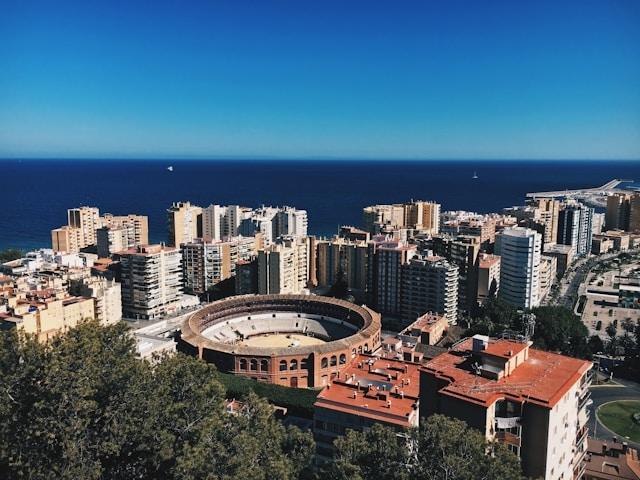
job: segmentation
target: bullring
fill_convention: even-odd
[[[183,322],[179,350],[215,364],[220,371],[249,377],[256,380],[285,386],[305,388],[325,386],[357,354],[375,351],[380,345],[380,315],[366,307],[333,298],[309,295],[245,295],[232,297],[215,302],[194,313]]]

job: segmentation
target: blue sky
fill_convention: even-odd
[[[523,1],[301,1],[164,2],[160,1],[4,1],[0,18],[0,157],[277,157],[475,159],[571,158],[640,159],[640,4],[637,0]]]

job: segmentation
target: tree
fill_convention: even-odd
[[[570,310],[564,307],[554,307],[546,306],[533,309],[533,312],[536,316],[535,334],[533,339],[535,347],[553,351],[558,351],[563,354],[576,357],[585,358],[590,357],[591,353],[587,344],[588,330],[579,318]]]
[[[598,335],[594,335],[590,337],[589,336],[588,345],[588,346],[592,354],[600,353],[604,351],[604,343]]]
[[[392,478],[396,479],[437,480],[445,479],[468,480],[476,479],[515,480],[522,478],[519,459],[502,445],[486,441],[481,433],[467,426],[464,422],[439,415],[434,415],[422,421],[419,428],[402,434],[386,427],[375,425],[365,433],[350,431],[343,437],[335,441],[337,452],[334,462],[325,467],[320,477],[333,480],[346,479]]]
[[[323,476],[332,479],[350,478],[357,479],[390,478],[401,479],[407,479],[411,473],[409,451],[406,447],[406,439],[398,435],[396,431],[375,423],[368,432],[363,433],[350,430],[342,437],[336,438],[335,445],[337,452],[335,462],[328,465]]]
[[[615,339],[615,338],[617,334],[617,329],[614,324],[611,323],[606,326],[605,331],[611,340]]]
[[[346,298],[349,294],[348,284],[344,270],[341,267],[337,272],[335,281],[328,292],[326,296],[342,299]]]
[[[94,322],[86,322],[45,344],[41,344],[31,337],[21,337],[14,331],[0,333],[0,472],[8,478],[114,479],[201,478],[297,478],[309,464],[314,444],[311,436],[294,428],[286,429],[278,424],[269,405],[255,396],[248,398],[245,414],[234,416],[224,410],[224,389],[218,380],[213,367],[199,360],[179,354],[159,358],[153,363],[137,359],[133,339],[124,323],[103,327]],[[207,467],[196,459],[198,453],[209,463]]]

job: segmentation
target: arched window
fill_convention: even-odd
[[[268,360],[264,359],[260,361],[260,370],[265,371],[267,371],[269,367],[268,364]]]
[[[362,354],[362,346],[359,346],[358,349],[358,353],[361,354]]]
[[[355,359],[356,353],[356,349],[354,348],[353,347],[351,355],[353,359],[354,357]]]
[[[336,356],[332,356],[330,360],[330,365],[332,366],[336,366],[337,364],[337,358]]]
[[[339,363],[342,365],[346,363],[346,356],[345,354],[341,354],[339,358]]]
[[[328,366],[328,361],[326,357],[323,357],[321,361],[321,368],[327,368]]]
[[[250,362],[250,368],[252,371],[256,371],[258,366],[258,363],[256,359],[251,359]]]
[[[243,358],[241,358],[239,364],[240,362],[240,370],[246,370],[247,368],[247,360]]]
[[[298,368],[298,361],[294,359],[295,360],[291,360],[290,365],[290,370],[297,370]]]
[[[367,352],[369,351],[369,348],[367,342],[364,347],[364,351]]]
[[[282,371],[286,371],[287,369],[287,361],[285,360],[281,360],[279,364],[279,370]]]

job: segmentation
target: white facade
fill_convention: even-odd
[[[513,227],[504,230],[496,236],[496,253],[501,256],[499,296],[512,305],[523,308],[532,308],[539,305],[539,282],[542,236],[533,230],[520,227]]]
[[[307,287],[309,266],[309,253],[306,239],[299,238],[284,240],[280,243],[272,245],[263,249],[258,252],[258,294],[300,294]]]

